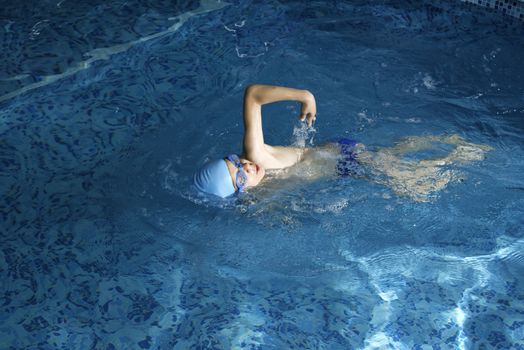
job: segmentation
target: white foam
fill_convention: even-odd
[[[308,127],[306,123],[304,122],[305,123],[300,123],[300,126],[295,126],[293,130],[293,145],[299,147],[305,147],[307,142],[309,145],[313,145],[313,140],[316,133],[316,129],[313,127]]]
[[[334,214],[338,214],[341,213],[344,208],[348,207],[349,201],[349,200],[345,198],[341,198],[322,206],[314,208],[315,213],[325,213],[329,212]]]
[[[435,88],[436,83],[432,77],[428,74],[426,74],[423,78],[423,84],[427,89],[434,90]]]

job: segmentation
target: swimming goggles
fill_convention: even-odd
[[[238,192],[242,192],[247,183],[247,176],[245,172],[238,156],[234,154],[229,154],[226,159],[230,161],[238,170],[236,174],[236,179],[235,179],[237,190]]]

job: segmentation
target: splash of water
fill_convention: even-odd
[[[315,127],[308,127],[306,123],[303,122],[293,128],[293,138],[292,145],[298,147],[314,146],[314,138],[316,134],[317,130]]]

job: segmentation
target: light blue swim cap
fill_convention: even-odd
[[[198,190],[204,192],[216,195],[223,198],[232,195],[235,191],[230,173],[229,172],[228,167],[225,160],[221,159],[217,159],[207,163],[194,174],[193,180],[194,184]]]

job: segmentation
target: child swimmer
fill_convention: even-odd
[[[375,181],[388,185],[398,194],[408,196],[417,201],[427,201],[429,195],[443,188],[451,181],[458,179],[457,173],[452,170],[441,167],[458,162],[462,163],[483,159],[485,151],[490,150],[488,146],[469,143],[456,135],[448,136],[433,136],[409,137],[394,147],[380,149],[374,152],[367,151],[363,145],[350,139],[341,139],[336,142],[319,147],[312,148],[273,146],[264,143],[262,123],[262,106],[274,102],[288,100],[301,102],[300,121],[306,121],[309,128],[316,119],[316,103],[314,95],[310,91],[276,86],[255,84],[249,86],[245,89],[243,112],[244,126],[243,151],[240,156],[231,154],[224,158],[211,161],[206,164],[195,173],[193,180],[195,187],[200,191],[224,198],[260,184],[266,174],[266,170],[280,170],[279,177],[298,176],[312,180],[336,174],[343,177],[358,174],[362,167],[368,167],[386,176],[377,176]],[[403,154],[431,148],[434,142],[456,146],[447,156],[438,159],[408,160],[402,158]]]

